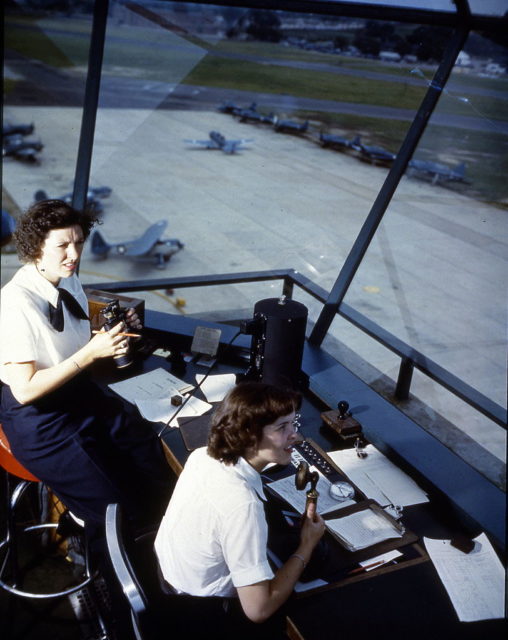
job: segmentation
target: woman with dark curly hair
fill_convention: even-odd
[[[126,353],[123,322],[109,330],[91,336],[87,299],[76,273],[84,243],[96,221],[59,200],[46,200],[34,204],[18,222],[14,237],[20,258],[25,264],[1,290],[0,325],[1,329],[0,362],[2,424],[15,457],[33,474],[46,484],[76,516],[84,520],[92,538],[101,537],[106,505],[111,502],[120,502],[135,523],[162,515],[157,510],[157,501],[167,501],[169,473],[159,442],[148,425],[127,413],[119,400],[107,395],[91,381],[86,369],[97,360]],[[139,317],[130,309],[125,318],[130,327],[141,328]],[[149,496],[154,498],[153,513],[149,510]]]
[[[285,465],[290,464],[292,448],[298,439],[295,419],[301,400],[299,393],[258,382],[243,382],[230,391],[214,414],[207,446],[196,450],[190,455],[174,491],[157,535],[155,546],[162,574],[174,592],[201,598],[204,607],[210,608],[214,597],[217,604],[216,614],[220,615],[223,598],[237,598],[246,617],[253,622],[264,622],[274,614],[288,598],[324,532],[324,522],[311,505],[303,523],[299,546],[282,567],[274,574],[267,560],[267,526],[263,504],[265,498],[260,473],[270,463]],[[227,633],[227,618],[221,621]]]

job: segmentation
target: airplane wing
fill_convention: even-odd
[[[223,146],[222,145],[222,150],[226,153],[231,154],[236,152],[245,148],[243,145],[248,144],[253,141],[250,139],[239,139],[237,140],[227,140]]]
[[[212,140],[198,140],[184,139],[184,143],[196,146],[200,146],[209,149],[218,149],[220,148],[219,144]]]
[[[129,256],[142,256],[149,253],[165,231],[167,224],[167,220],[160,220],[147,228],[143,235],[136,239],[128,242],[114,245],[118,253]]]
[[[22,158],[35,160],[37,151],[35,148],[31,147],[29,148],[18,149],[14,148],[12,151],[12,155]]]

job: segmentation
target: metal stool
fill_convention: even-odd
[[[7,529],[5,538],[0,541],[0,587],[15,595],[27,598],[43,599],[67,596],[84,588],[91,583],[95,576],[90,571],[87,545],[82,541],[80,553],[83,555],[84,569],[78,581],[62,590],[45,593],[40,593],[24,590],[20,584],[23,576],[28,570],[22,570],[19,564],[19,548],[20,536],[30,534],[34,532],[53,536],[55,540],[55,546],[60,546],[65,539],[83,541],[84,539],[82,523],[77,519],[66,509],[60,515],[57,522],[42,522],[40,516],[36,520],[36,524],[29,525],[25,523],[18,525],[16,521],[16,514],[21,498],[34,483],[40,483],[39,479],[34,476],[18,462],[12,454],[8,440],[0,423],[0,464],[6,472],[7,492]],[[12,475],[20,480],[11,492]],[[8,567],[10,566],[10,576],[6,577]],[[1,553],[5,547],[5,554]]]

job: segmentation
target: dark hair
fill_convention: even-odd
[[[13,234],[19,258],[24,262],[33,262],[41,257],[43,244],[49,232],[55,229],[61,229],[76,225],[81,227],[85,240],[89,235],[91,230],[97,219],[90,214],[80,212],[61,200],[43,200],[33,204],[17,222],[16,230]]]
[[[235,464],[240,456],[244,456],[249,448],[256,446],[262,438],[264,427],[281,417],[298,410],[301,404],[301,394],[295,391],[259,382],[243,382],[234,387],[226,396],[213,415],[208,443],[208,454],[212,457],[228,464]]]

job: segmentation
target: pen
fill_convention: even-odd
[[[140,334],[129,333],[123,332],[121,332],[116,335],[128,337],[140,337]],[[92,333],[95,334],[101,333],[105,333],[105,331],[99,330],[93,330]]]
[[[369,569],[379,566],[386,563],[386,561],[382,560],[375,562],[368,565],[358,567],[349,572],[348,575],[352,575],[358,573],[366,571]]]

